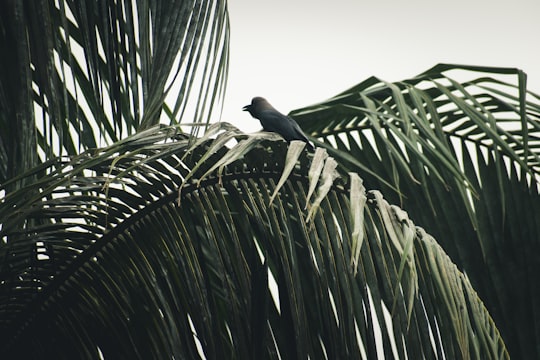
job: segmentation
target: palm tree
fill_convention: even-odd
[[[94,2],[9,0],[0,4],[1,81],[0,86],[1,157],[0,332],[6,358],[377,358],[520,358],[538,358],[537,295],[533,280],[540,267],[535,255],[538,249],[539,96],[526,91],[526,77],[520,70],[440,65],[404,82],[390,83],[371,78],[325,102],[291,113],[320,146],[315,153],[307,153],[300,142],[288,146],[273,134],[245,135],[228,123],[209,124],[210,115],[219,109],[227,76],[228,30],[226,3],[219,1]],[[474,79],[456,82],[449,74],[458,70]],[[517,81],[498,81],[500,75],[513,75]]]

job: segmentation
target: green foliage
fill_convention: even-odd
[[[459,272],[439,246],[400,209],[389,205],[378,191],[366,193],[357,175],[337,179],[323,163],[323,171],[313,172],[313,155],[291,156],[302,143],[293,143],[286,153],[285,142],[267,141],[263,135],[244,138],[230,150],[222,147],[216,152],[211,140],[193,146],[188,138],[171,141],[172,128],[151,128],[107,148],[48,165],[47,176],[40,178],[41,196],[28,200],[23,189],[9,194],[0,208],[0,217],[4,219],[1,235],[11,240],[2,247],[2,277],[11,290],[2,295],[5,313],[1,336],[7,340],[9,355],[19,357],[96,358],[101,353],[107,358],[197,358],[200,350],[206,358],[306,358],[376,357],[378,353],[397,358],[472,357],[507,357],[505,347],[491,318],[465,276]],[[356,256],[354,249],[354,229],[361,232],[364,240]],[[288,180],[278,185],[287,164],[296,165]],[[213,127],[227,130],[219,136],[230,137],[239,132],[226,124]],[[249,152],[238,152],[246,141],[255,144]],[[221,171],[211,169],[223,159],[229,159]],[[325,195],[308,199],[309,188]],[[29,223],[21,232],[15,230],[23,219]]]
[[[342,173],[357,172],[364,178],[367,188],[380,189],[391,203],[400,204],[429,232],[468,276],[494,318],[513,356],[517,358],[536,358],[540,356],[536,345],[540,339],[535,324],[540,322],[535,306],[540,300],[536,287],[536,275],[540,270],[540,263],[531,255],[540,253],[540,231],[538,223],[540,204],[538,189],[540,177],[540,96],[526,90],[526,76],[521,70],[441,64],[411,79],[391,84],[375,78],[371,78],[325,102],[291,113],[304,129],[321,139],[321,143],[340,163]],[[451,75],[465,80],[457,81]]]
[[[540,96],[527,91],[525,72],[515,69],[440,64],[414,78],[394,83],[369,79],[327,101],[291,113],[320,147],[308,155],[300,142],[286,147],[277,135],[263,133],[247,135],[227,123],[208,125],[222,98],[227,75],[229,31],[225,1],[34,1],[12,0],[0,2],[0,243],[0,351],[5,358],[300,358],[510,358],[539,358],[540,320],[535,306],[540,300],[535,278],[540,271],[539,247]],[[185,134],[179,124],[192,124],[191,134]]]
[[[177,124],[181,119],[185,122],[207,122],[222,98],[227,77],[229,33],[226,1],[83,1],[13,0],[0,3],[0,48],[2,52],[0,59],[0,129],[0,184],[32,167],[41,161],[63,155],[76,155],[87,149],[109,145],[129,135],[158,123]]]

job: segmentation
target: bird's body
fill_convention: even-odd
[[[288,142],[295,140],[304,141],[312,151],[313,147],[300,127],[293,119],[281,113],[277,110],[265,99],[261,97],[256,97],[252,99],[251,104],[244,107],[243,110],[249,112],[251,116],[259,120],[265,131],[277,133],[283,137]]]

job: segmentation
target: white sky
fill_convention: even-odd
[[[229,77],[222,120],[233,123],[246,133],[261,130],[259,122],[240,110],[255,96],[264,96],[283,113],[322,101],[374,75],[387,81],[399,81],[416,75],[438,63],[450,63],[521,68],[528,74],[528,88],[540,94],[540,0],[410,0],[406,1],[392,0],[228,0],[231,33]]]

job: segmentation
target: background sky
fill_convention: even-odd
[[[222,121],[231,122],[245,132],[253,132],[261,129],[259,122],[240,110],[255,96],[264,96],[283,113],[328,99],[373,75],[387,81],[398,81],[412,77],[439,63],[449,63],[520,68],[528,74],[528,89],[540,94],[540,0],[430,0],[331,0],[228,0],[231,33],[229,78],[223,111]]]

